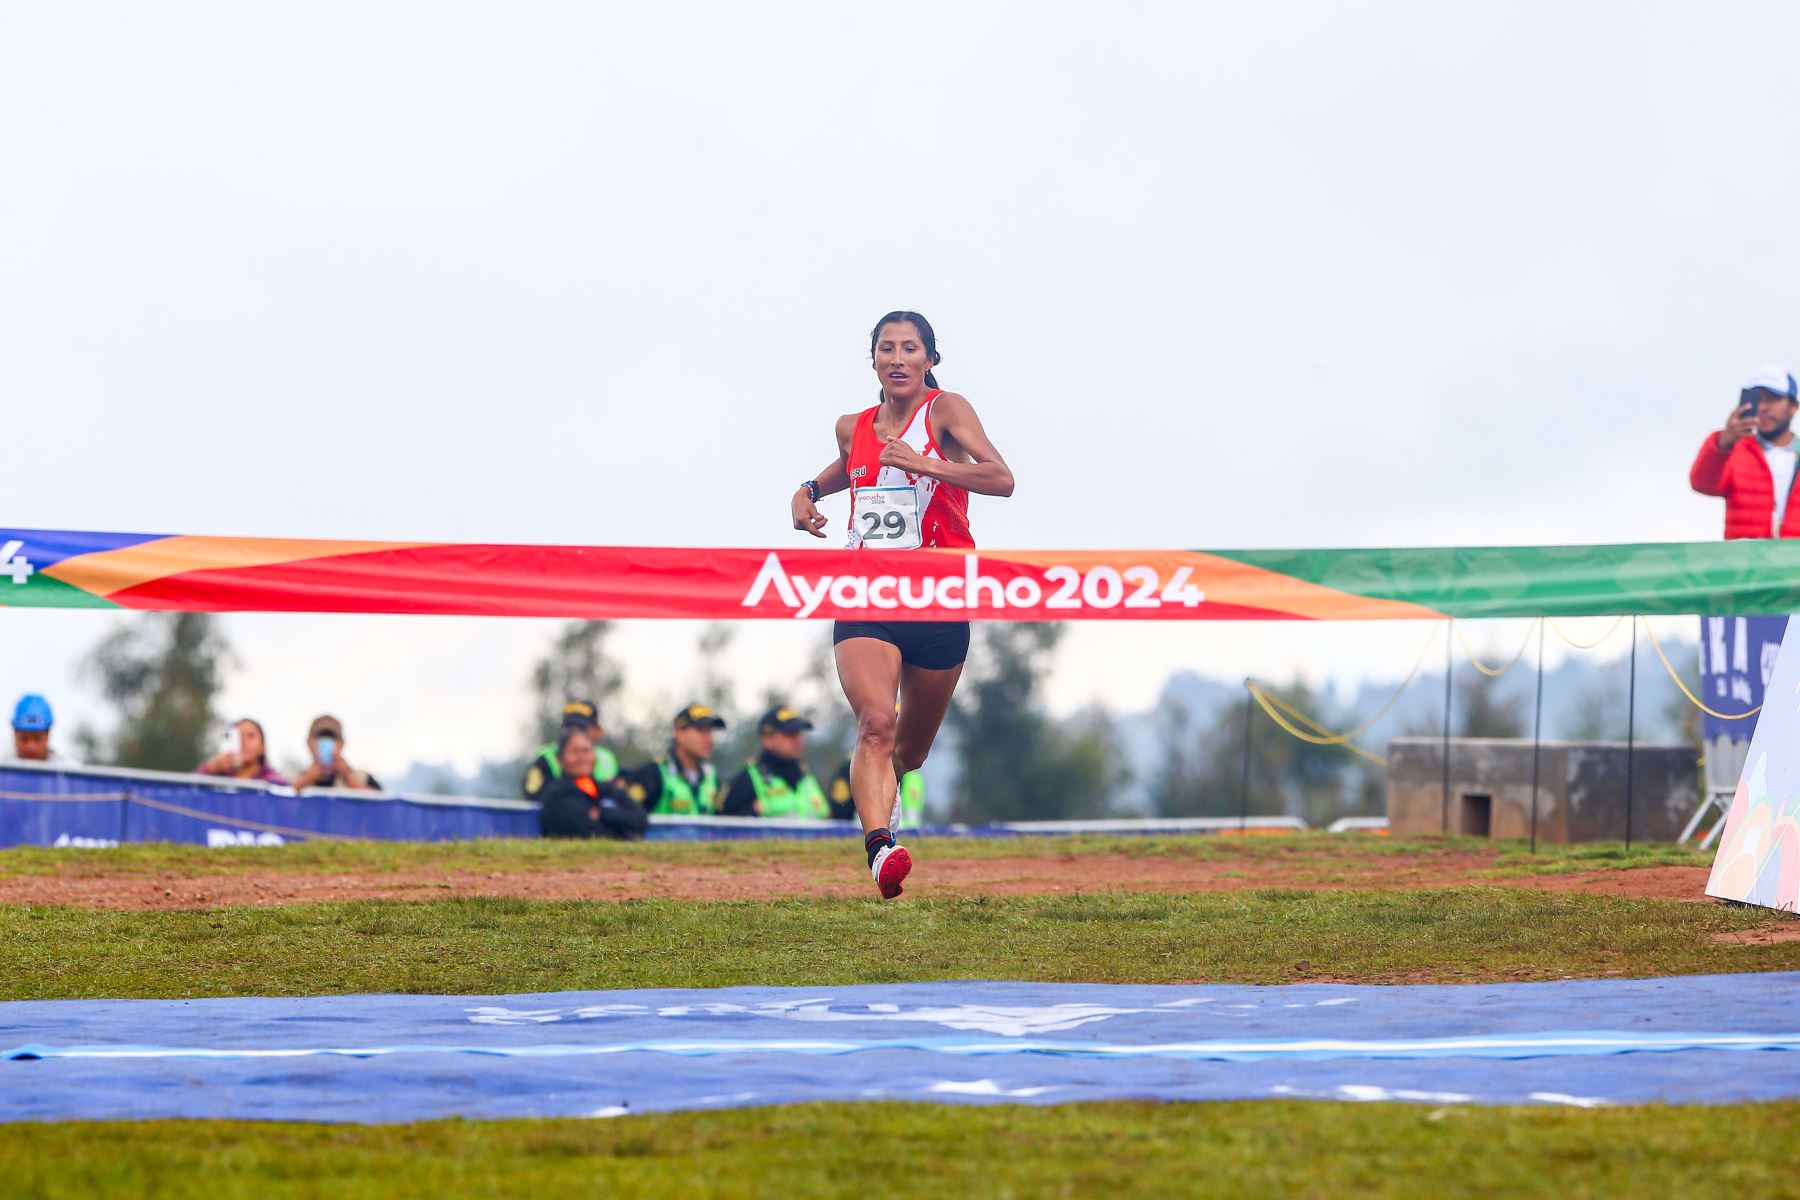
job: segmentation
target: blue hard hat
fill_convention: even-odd
[[[33,693],[23,696],[16,705],[12,719],[13,729],[20,731],[44,731],[51,729],[53,722],[53,714],[49,702],[41,695]]]

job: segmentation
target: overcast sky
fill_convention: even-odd
[[[1014,498],[974,500],[976,538],[988,547],[1399,545],[1714,539],[1721,505],[1687,490],[1688,461],[1758,363],[1800,361],[1799,115],[1784,66],[1800,57],[1800,8],[1790,4],[792,4],[425,4],[0,4],[0,393],[9,415],[4,523],[13,527],[589,544],[794,545],[786,498],[832,454],[831,419],[873,402],[866,335],[883,310],[916,307],[938,327],[944,384],[968,394],[1019,479]],[[523,678],[550,627],[488,620],[263,616],[228,619],[242,662],[226,706],[265,717],[278,753],[324,708],[344,716],[351,746],[376,768],[510,752],[523,714]],[[1069,637],[1053,698],[1144,707],[1169,669],[1341,678],[1402,675],[1426,632],[1421,627],[1089,625]],[[118,617],[20,610],[6,615],[4,692],[49,691],[65,726],[101,711],[72,666]],[[689,686],[695,626],[636,623],[622,632],[639,704]],[[732,659],[749,695],[780,677],[822,630],[743,625]]]

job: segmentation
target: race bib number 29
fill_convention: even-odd
[[[873,550],[909,550],[922,546],[917,492],[910,486],[860,488],[853,493],[852,530],[849,547]]]

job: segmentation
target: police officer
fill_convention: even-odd
[[[523,796],[529,801],[541,803],[543,790],[550,783],[561,778],[563,772],[556,749],[566,733],[572,730],[582,731],[592,741],[595,758],[593,777],[603,788],[611,784],[620,773],[618,761],[614,753],[600,744],[604,731],[594,701],[577,698],[564,704],[557,740],[539,747],[525,774],[522,785]]]
[[[718,795],[718,776],[711,762],[716,731],[726,727],[726,722],[705,705],[694,703],[683,707],[674,717],[672,741],[668,753],[621,776],[627,795],[651,813],[674,815],[709,815],[715,812]]]
[[[780,705],[763,714],[758,726],[763,750],[732,779],[721,807],[724,815],[828,819],[832,813],[823,789],[804,761],[804,738],[814,725],[792,708]]]
[[[921,771],[911,771],[901,776],[899,780],[901,807],[899,822],[905,828],[917,830],[922,826],[924,819],[924,779]],[[850,784],[850,761],[846,760],[833,777],[829,793],[830,815],[835,819],[850,819],[856,815]]]

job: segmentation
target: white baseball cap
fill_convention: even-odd
[[[1792,399],[1797,398],[1796,381],[1794,375],[1783,366],[1772,364],[1765,364],[1757,369],[1743,385],[1743,390],[1747,391],[1761,389]]]

